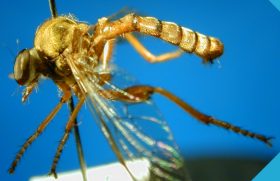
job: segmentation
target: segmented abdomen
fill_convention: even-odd
[[[174,23],[170,22],[161,21],[153,17],[143,17],[132,14],[133,18],[133,23],[136,27],[137,31],[160,38],[168,42],[178,46],[185,51],[190,53],[194,53],[206,61],[211,61],[216,58],[222,55],[223,51],[223,45],[220,40],[216,38],[204,35],[184,27],[182,27]]]

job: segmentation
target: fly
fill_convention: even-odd
[[[40,25],[35,34],[34,47],[30,49],[25,49],[18,53],[14,67],[14,78],[18,84],[26,87],[23,93],[22,102],[26,100],[43,76],[47,77],[53,80],[63,94],[57,105],[39,126],[33,135],[29,137],[17,154],[8,172],[13,173],[19,161],[27,148],[44,130],[64,104],[74,95],[80,100],[74,109],[65,127],[65,131],[59,144],[52,164],[50,173],[57,177],[56,168],[64,146],[75,123],[76,118],[83,104],[87,102],[100,127],[112,149],[120,162],[134,179],[134,175],[127,163],[128,160],[147,158],[151,164],[151,172],[157,179],[172,180],[187,180],[184,169],[183,160],[173,139],[171,132],[166,123],[156,112],[152,105],[151,96],[156,93],[165,97],[176,104],[197,120],[207,125],[212,124],[245,136],[257,139],[271,146],[269,137],[242,129],[227,122],[222,121],[198,111],[187,103],[163,88],[145,85],[141,85],[127,79],[127,75],[123,73],[110,62],[115,43],[115,39],[122,35],[144,59],[151,63],[160,63],[178,57],[184,52],[195,54],[200,57],[207,63],[213,63],[215,59],[221,56],[223,52],[223,44],[219,39],[199,33],[171,22],[161,21],[153,17],[145,17],[134,14],[129,14],[115,21],[110,21],[107,17],[100,18],[95,25],[90,25],[80,22],[70,16],[57,16],[54,0],[51,4],[54,18],[47,20]],[[156,56],[149,52],[131,32],[138,32],[161,39],[180,48],[180,50]],[[126,86],[118,85],[119,80],[126,82]],[[149,114],[139,113],[143,109],[148,110]],[[155,131],[160,133],[156,136],[151,134]]]

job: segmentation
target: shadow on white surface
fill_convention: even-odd
[[[89,180],[93,180],[100,181],[98,180],[107,181],[133,181],[129,174],[126,170],[120,163],[116,162],[117,163],[113,163],[105,165],[95,167],[87,169],[87,179]],[[142,159],[141,160],[131,161],[129,161],[126,163],[130,170],[137,180],[142,181],[148,181],[150,177],[150,171],[149,173],[150,164],[148,160]],[[52,176],[37,176],[30,178],[30,181],[83,181],[82,177],[81,172],[80,170],[73,170],[75,171],[71,171],[62,173],[58,173],[58,178],[56,179]]]

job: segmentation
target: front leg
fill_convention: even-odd
[[[49,114],[40,124],[34,133],[27,139],[18,152],[9,169],[9,173],[12,174],[15,170],[18,164],[26,150],[41,134],[46,128],[53,119],[58,112],[61,108],[64,103],[69,100],[70,96],[71,96],[71,92],[64,90],[64,94],[61,98],[59,102],[56,106]]]

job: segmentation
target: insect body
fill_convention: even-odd
[[[133,177],[126,163],[127,159],[147,157],[152,165],[152,173],[161,179],[172,180],[186,178],[183,173],[177,178],[173,172],[183,169],[182,160],[170,135],[170,131],[163,121],[152,115],[146,116],[140,115],[136,116],[131,109],[138,104],[143,104],[148,108],[150,104],[150,97],[155,93],[159,93],[174,102],[192,116],[205,124],[213,124],[262,141],[270,145],[269,138],[262,135],[253,133],[201,113],[171,93],[161,88],[144,85],[130,85],[126,87],[121,87],[114,84],[114,80],[117,76],[115,69],[110,66],[110,59],[114,45],[114,39],[123,35],[133,47],[149,62],[162,62],[180,56],[183,51],[196,54],[208,63],[223,54],[223,45],[218,39],[201,34],[173,23],[162,21],[152,17],[143,17],[133,14],[129,14],[120,19],[112,22],[106,18],[102,18],[93,26],[81,23],[71,17],[61,16],[45,21],[38,29],[35,36],[34,48],[20,52],[17,57],[14,68],[14,77],[19,84],[26,86],[22,100],[25,101],[39,81],[42,75],[51,78],[63,93],[60,102],[38,128],[36,132],[29,138],[18,153],[8,172],[13,173],[17,164],[27,147],[38,137],[62,106],[71,97],[72,92],[80,99],[66,126],[64,135],[58,147],[51,170],[56,177],[56,167],[65,143],[74,124],[74,120],[86,99],[99,122],[100,126],[120,162]],[[152,55],[131,33],[135,31],[157,37],[181,48],[181,50],[157,56]],[[145,126],[138,126],[145,123],[154,126],[165,134],[164,138],[155,138],[145,131]],[[119,132],[113,132],[112,127]]]

